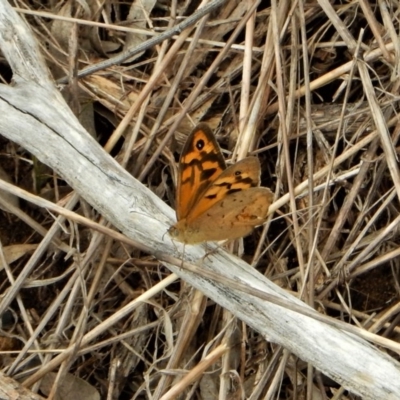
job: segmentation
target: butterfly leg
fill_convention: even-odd
[[[216,248],[212,249],[209,250],[207,247],[207,243],[209,242],[205,242],[205,247],[206,253],[202,258],[202,260],[206,260],[206,258],[212,255],[218,251],[219,249],[223,248],[224,245],[229,242],[229,240],[227,241],[223,241],[222,243],[218,243],[218,246]]]

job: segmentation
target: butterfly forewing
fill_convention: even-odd
[[[195,219],[212,207],[215,204],[224,198],[234,193],[254,187],[259,186],[260,174],[260,164],[258,158],[254,157],[248,157],[227,168],[209,185],[201,196],[193,206],[187,215],[187,220],[191,221]]]
[[[182,151],[179,166],[178,189],[176,203],[176,210],[178,220],[186,217],[210,184],[219,176],[226,167],[222,154],[213,134],[209,127],[205,124],[199,124],[190,134]]]

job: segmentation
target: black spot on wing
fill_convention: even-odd
[[[257,186],[256,182],[255,182],[250,178],[249,177],[233,182],[224,182],[216,183],[215,186],[217,186],[221,188],[225,187],[227,190],[225,191],[229,194],[241,191],[245,188],[247,188]],[[235,187],[237,183],[241,183],[240,187]]]
[[[217,170],[217,168],[210,168],[201,171],[200,179],[203,180],[207,180],[215,174]]]
[[[245,177],[247,178],[243,178],[237,181],[239,181],[239,182],[247,184],[252,187],[253,186],[257,186],[255,181],[251,178],[249,177]]]
[[[232,188],[234,189],[229,189],[227,192],[228,195],[231,194],[242,191],[244,189],[240,188]],[[236,202],[236,199],[235,200]]]
[[[241,175],[235,175],[235,182],[243,183],[248,185],[250,187],[257,186],[257,182],[255,182],[252,178],[248,176],[244,178],[242,175],[242,173],[239,174]]]
[[[190,167],[194,170],[200,171],[200,180],[202,181],[209,180],[219,169],[223,169],[225,166],[219,162],[216,158],[216,153],[209,153],[201,152],[199,159],[194,159],[184,165]]]

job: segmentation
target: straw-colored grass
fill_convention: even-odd
[[[72,2],[47,4],[21,1],[15,4],[20,17],[27,21],[61,93],[84,127],[124,168],[173,207],[177,160],[185,138],[197,123],[206,121],[215,133],[229,163],[251,154],[259,156],[262,166],[262,185],[272,188],[275,198],[267,224],[229,248],[262,274],[324,315],[364,330],[397,343],[399,335],[399,222],[400,174],[398,160],[399,119],[397,113],[400,57],[398,9],[383,2],[299,2],[214,1],[199,13],[196,2],[105,2]],[[142,399],[297,399],[358,398],[286,349],[272,343],[169,271],[161,261],[175,262],[166,256],[157,258],[138,242],[133,242],[105,226],[105,222],[90,205],[73,193],[65,180],[18,145],[0,136],[0,178],[66,208],[65,213],[43,202],[34,206],[14,195],[0,193],[0,263],[3,322],[1,328],[2,371],[49,398],[67,389],[63,398]],[[42,381],[30,380],[34,372],[68,347],[68,357],[51,369]],[[2,83],[9,84],[8,70],[4,63],[1,68]],[[54,228],[59,234],[44,243],[43,237]],[[57,213],[69,218],[60,225],[54,222]],[[246,292],[241,282],[232,276],[232,285]],[[96,336],[96,327],[106,320],[110,323]],[[28,262],[32,266],[26,276],[19,276]],[[42,251],[36,260],[29,257],[40,247]],[[69,277],[78,270],[73,288]],[[204,272],[204,278],[225,280]]]

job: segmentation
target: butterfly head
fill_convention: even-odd
[[[186,219],[182,219],[174,225],[169,228],[168,233],[173,239],[185,244],[197,244],[205,241],[205,239],[198,239],[196,234],[196,230],[189,226]]]

